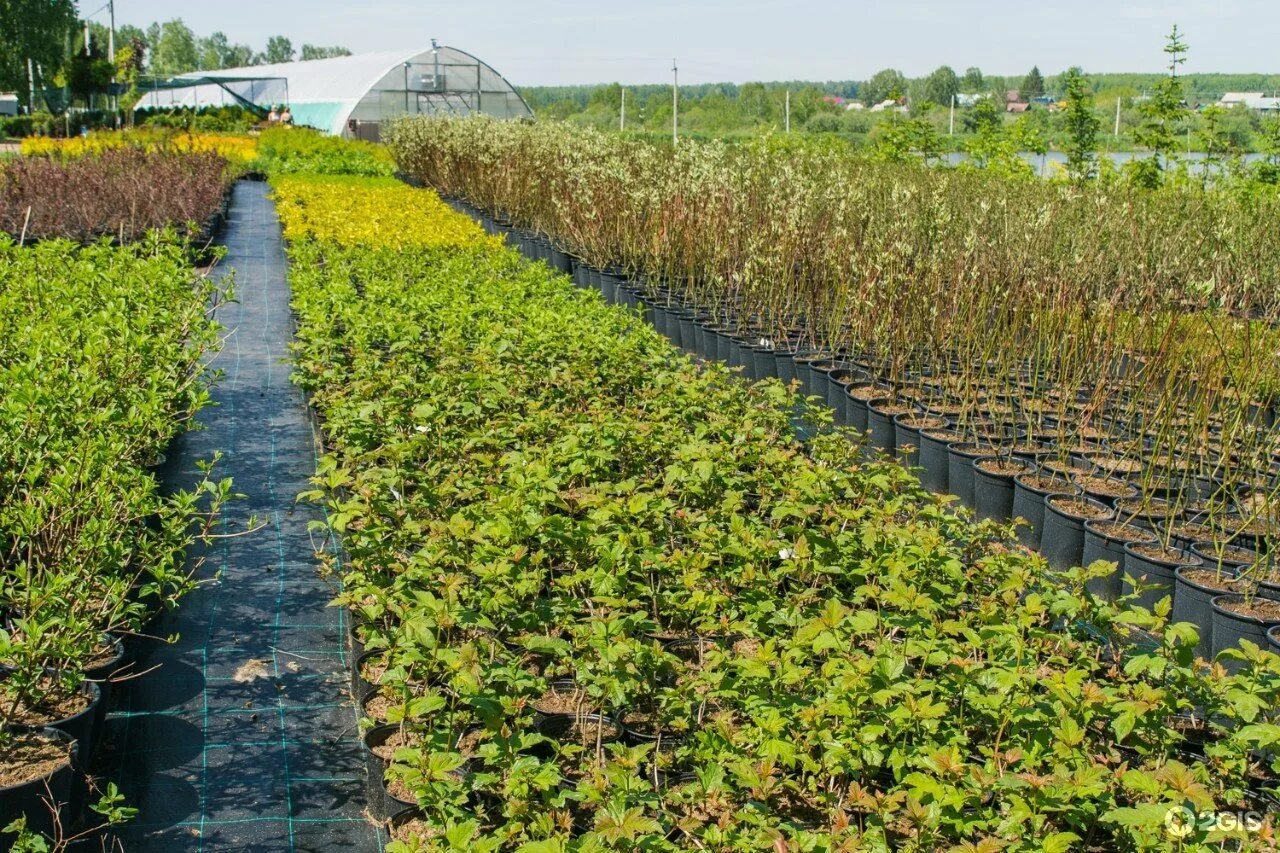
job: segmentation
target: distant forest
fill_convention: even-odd
[[[711,83],[680,86],[680,98],[695,102],[709,95],[717,95],[736,100],[744,87],[759,86],[770,92],[793,92],[814,91],[851,100],[867,100],[862,96],[874,78],[868,80],[805,81],[801,80],[738,84],[734,83]],[[1280,94],[1280,74],[1243,74],[1206,73],[1182,75],[1184,86],[1192,103],[1216,101],[1227,92],[1264,92],[1268,94]],[[586,109],[595,93],[616,84],[601,83],[570,86],[535,86],[517,87],[531,107],[537,110],[573,106],[580,110]],[[1136,97],[1151,89],[1165,75],[1158,73],[1102,73],[1085,75],[1099,101],[1110,99],[1113,105],[1115,96]],[[960,92],[976,93],[988,91],[1018,89],[1026,77],[971,74],[978,69],[971,69],[963,75],[957,74]],[[668,84],[625,85],[629,98],[640,104],[655,94],[670,98],[672,87]],[[924,99],[930,77],[904,78],[907,86],[904,96]],[[1059,94],[1060,74],[1044,77],[1045,93],[1052,95]]]

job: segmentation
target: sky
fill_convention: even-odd
[[[1020,75],[1036,64],[1048,75],[1076,64],[1091,72],[1156,71],[1163,69],[1163,39],[1175,22],[1184,30],[1192,51],[1183,71],[1280,72],[1280,0],[1060,0],[1048,2],[937,0],[592,0],[450,0],[375,0],[365,3],[329,0],[116,0],[117,22],[141,25],[179,17],[200,35],[217,30],[260,51],[269,35],[284,34],[294,42],[344,46],[356,52],[427,47],[431,37],[479,56],[518,86],[606,82],[641,83],[670,81],[673,58],[680,68],[680,82],[865,79],[886,66],[919,77],[945,63],[960,71],[975,64],[988,74]],[[83,14],[106,0],[80,0]]]

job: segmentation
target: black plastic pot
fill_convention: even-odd
[[[1267,636],[1276,626],[1280,626],[1280,619],[1268,620],[1235,612],[1230,606],[1245,602],[1245,597],[1238,594],[1228,594],[1215,597],[1212,601],[1213,614],[1212,631],[1212,653],[1215,658],[1221,651],[1238,646],[1241,641],[1247,639],[1263,648],[1267,648],[1270,641]],[[1242,662],[1225,660],[1223,662],[1227,669],[1234,671],[1240,668]]]
[[[1014,491],[1012,511],[1014,517],[1023,519],[1027,523],[1018,527],[1017,535],[1019,542],[1030,549],[1038,550],[1041,542],[1044,519],[1044,500],[1047,495],[1071,495],[1076,493],[1073,486],[1065,480],[1053,480],[1054,485],[1045,488],[1045,484],[1032,483],[1030,479],[1032,475],[1017,475],[1014,479]]]
[[[1240,574],[1254,564],[1260,556],[1252,550],[1235,547],[1221,547],[1210,542],[1198,542],[1191,545],[1190,550],[1202,559],[1206,568],[1216,569],[1233,574]]]
[[[72,798],[72,790],[81,762],[78,752],[78,745],[73,737],[60,730],[50,728],[34,733],[38,736],[61,744],[68,749],[69,761],[48,775],[11,786],[0,787],[0,832],[17,818],[26,816],[28,830],[40,835],[52,835],[55,826],[53,815],[48,807],[50,803],[58,805],[60,813],[69,812],[67,807]],[[16,837],[0,833],[0,850],[8,851]]]
[[[113,686],[112,678],[120,675],[125,662],[126,650],[123,641],[117,637],[106,635],[104,639],[112,649],[112,654],[109,660],[86,670],[84,674],[85,679],[98,685],[100,696],[97,706],[94,727],[96,731],[101,731],[109,704]]]
[[[1268,631],[1267,636],[1271,652],[1280,655],[1280,625],[1271,627]]]
[[[794,350],[784,348],[775,350],[775,360],[776,368],[779,380],[784,384],[789,386],[796,378],[796,372],[794,360],[795,352]]]
[[[655,731],[639,728],[633,728],[627,725],[620,716],[618,722],[621,726],[624,737],[631,745],[654,744],[661,744],[664,750],[669,746],[673,747],[687,738],[687,734],[682,732]]]
[[[930,491],[943,494],[949,493],[949,457],[948,446],[956,440],[955,433],[949,430],[923,430],[920,434],[920,443],[917,458],[918,472],[922,485]]]
[[[387,649],[374,649],[362,653],[354,659],[351,665],[351,693],[354,698],[362,699],[378,686],[367,681],[361,674],[363,666],[368,661],[388,654]]]
[[[731,350],[733,346],[733,340],[731,331],[724,328],[717,328],[715,335],[715,341],[714,358],[727,366],[729,359]]]
[[[973,507],[975,500],[974,462],[979,458],[991,455],[996,448],[986,444],[963,442],[954,442],[948,445],[948,492],[960,498],[965,506]]]
[[[915,468],[919,466],[921,434],[923,429],[942,429],[948,425],[944,418],[909,412],[894,416],[895,444],[899,461],[906,467]]]
[[[861,390],[877,387],[869,383],[857,383],[846,388],[846,400],[844,406],[846,417],[846,424],[865,434],[868,432],[868,405],[873,397],[867,397]],[[860,396],[848,392],[855,389]],[[888,389],[879,389],[883,392]]]
[[[1193,580],[1187,576],[1194,567],[1178,567],[1175,571],[1175,590],[1173,606],[1170,618],[1171,622],[1184,622],[1196,625],[1199,630],[1199,641],[1196,647],[1196,655],[1207,658],[1212,653],[1213,641],[1213,599],[1218,596],[1235,592],[1232,575],[1222,575],[1218,584]],[[1203,566],[1198,568],[1213,571],[1212,567]]]
[[[996,456],[983,456],[973,459],[973,484],[975,517],[979,520],[991,519],[1002,523],[1012,520],[1014,481],[1015,474],[1029,471],[1032,467],[1030,463],[1019,459],[1002,459]],[[988,470],[982,466],[987,463],[1007,463],[1021,468],[1016,472],[1001,473]]]
[[[580,725],[588,727],[593,730],[599,727],[599,742],[603,744],[612,743],[621,740],[623,736],[623,728],[616,720],[599,714],[587,713],[583,714],[561,714],[543,715],[534,721],[535,730],[553,742],[572,743],[571,738],[576,728]],[[554,753],[554,748],[547,744],[540,744],[531,750],[535,754],[541,753],[545,758]]]
[[[898,405],[891,398],[880,398],[867,402],[867,425],[866,434],[869,440],[870,446],[882,450],[887,455],[893,456],[896,451],[896,432],[893,420],[900,412],[896,411]]]
[[[830,354],[812,351],[805,351],[796,354],[793,359],[797,379],[800,383],[800,394],[807,396],[815,395],[825,399],[825,376],[815,366],[830,360]]]
[[[1087,581],[1086,588],[1090,593],[1107,601],[1114,601],[1123,593],[1124,547],[1128,542],[1151,543],[1156,541],[1156,535],[1145,528],[1127,526],[1128,538],[1117,537],[1102,531],[1090,521],[1084,523],[1084,537],[1081,564],[1086,567],[1100,560],[1116,563],[1116,569],[1109,575]]]
[[[399,724],[383,724],[369,730],[362,739],[367,775],[366,780],[369,806],[375,817],[382,819],[387,819],[406,809],[415,807],[417,803],[411,803],[394,797],[387,789],[385,776],[389,763],[373,751],[387,742],[389,738],[402,730]]]
[[[696,348],[695,331],[696,326],[694,312],[690,310],[682,310],[678,316],[678,345],[687,352],[694,352]]]
[[[1188,551],[1178,552],[1182,559],[1174,560],[1149,556],[1138,552],[1134,549],[1143,546],[1128,542],[1125,547],[1123,595],[1131,595],[1136,591],[1129,578],[1150,587],[1138,595],[1134,603],[1150,610],[1160,601],[1175,594],[1175,572],[1180,567],[1201,567],[1203,563],[1200,558]]]
[[[752,373],[756,380],[778,378],[778,374],[775,355],[772,347],[764,345],[758,345],[750,348],[753,366]]]
[[[1152,530],[1156,530],[1162,527],[1167,520],[1173,516],[1174,512],[1172,507],[1157,499],[1144,502],[1142,497],[1116,501],[1117,518],[1121,521]]]
[[[1084,537],[1084,522],[1089,521],[1104,521],[1112,519],[1113,511],[1107,504],[1079,495],[1069,497],[1046,495],[1040,549],[1050,566],[1062,570],[1081,565],[1083,559]],[[1083,501],[1084,509],[1077,506],[1063,506],[1064,501]]]

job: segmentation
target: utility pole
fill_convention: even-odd
[[[114,0],[108,0],[109,15],[110,21],[108,47],[108,58],[112,68],[111,77],[111,99],[113,115],[113,122],[118,130],[120,126],[119,105],[116,89],[117,84],[115,46],[116,26],[114,10]]]
[[[621,93],[620,127],[620,131],[625,131],[626,111],[626,90],[622,88]]]
[[[35,112],[36,84],[34,70],[34,65],[32,60],[29,56],[27,59],[27,70],[29,85],[29,91],[28,114],[32,114]]]
[[[790,94],[789,90],[786,90],[785,95],[785,132],[789,134],[790,132]]]
[[[673,146],[677,145],[678,139],[678,69],[675,58],[673,58],[673,138]]]
[[[1118,94],[1116,102],[1116,112],[1114,128],[1114,136],[1118,138],[1120,134],[1121,108],[1122,99]]]
[[[949,135],[954,136],[954,125],[956,101],[957,97],[954,93],[951,98],[949,126]]]

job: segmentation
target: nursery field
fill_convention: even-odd
[[[43,786],[22,785],[34,768],[69,817],[102,800],[98,823],[123,817],[113,785],[92,793],[79,775],[92,757],[112,685],[108,676],[120,669],[125,655],[121,636],[141,631],[153,614],[172,605],[192,588],[182,555],[192,539],[204,535],[230,487],[209,475],[186,492],[160,494],[153,471],[170,441],[208,401],[201,356],[218,342],[205,306],[216,295],[211,283],[193,278],[187,244],[170,234],[155,233],[122,248],[100,243],[83,248],[61,239],[23,248],[0,234],[0,374],[4,390],[0,410],[0,674],[0,832],[21,817],[30,833],[61,833],[41,799]]]
[[[1070,185],[868,162],[838,150],[774,140],[665,146],[542,124],[440,119],[397,122],[386,148],[284,129],[250,137],[142,132],[39,141],[0,172],[0,850],[65,850],[75,832],[143,851],[175,848],[430,851],[1047,851],[1274,850],[1280,802],[1280,574],[1272,567],[1277,525],[1278,198],[1186,186]],[[109,716],[142,751],[94,765]],[[157,474],[167,452],[199,474],[175,492]],[[251,521],[238,528],[226,513],[239,502]]]
[[[829,426],[830,410],[815,404],[811,440],[797,439],[792,418],[802,401],[774,380],[747,386],[716,361],[687,359],[642,319],[555,272],[569,243],[508,233],[551,264],[525,262],[423,192],[416,202],[389,203],[407,191],[397,185],[308,179],[275,183],[289,237],[300,377],[322,419],[327,447],[311,498],[324,501],[347,550],[344,603],[354,613],[355,691],[366,719],[374,808],[390,818],[397,850],[436,849],[921,849],[1166,849],[1169,808],[1253,811],[1258,822],[1231,834],[1242,849],[1265,837],[1278,658],[1253,646],[1223,654],[1232,670],[1197,663],[1195,629],[1166,627],[1167,604],[1153,613],[1086,592],[1105,570],[1057,569],[1011,546],[1008,529],[959,517],[888,457],[866,462],[859,433]],[[1219,849],[1221,830],[1190,828],[1182,849]],[[611,276],[586,260],[571,263],[578,284]],[[379,223],[359,233],[347,221]]]

